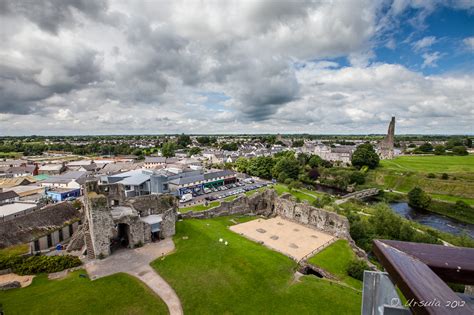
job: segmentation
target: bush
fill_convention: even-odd
[[[0,269],[12,269],[16,273],[20,275],[29,275],[41,273],[52,273],[79,266],[82,264],[81,260],[75,256],[68,255],[64,256],[32,256],[28,257],[22,256],[16,256],[0,257]]]
[[[431,197],[427,194],[420,188],[418,187],[414,187],[408,194],[408,204],[412,207],[416,209],[427,209],[431,202]]]
[[[426,175],[428,176],[426,177],[431,178],[436,178],[435,174],[434,173],[430,173]]]
[[[369,270],[369,268],[366,262],[362,260],[358,259],[354,259],[349,263],[346,271],[349,276],[358,280],[362,281],[363,279],[364,270]]]
[[[449,179],[449,175],[447,173],[443,173],[441,177],[441,179],[445,180]]]

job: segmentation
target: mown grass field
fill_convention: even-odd
[[[372,186],[376,186],[406,193],[416,186],[420,187],[427,192],[431,194],[433,198],[450,202],[454,202],[458,200],[463,200],[472,205],[474,204],[474,156],[402,156],[392,160],[383,160],[380,167],[368,173],[367,180],[367,185]],[[448,174],[448,179],[442,179],[441,176],[444,173]],[[436,178],[428,178],[428,173],[433,173]]]
[[[474,173],[474,155],[470,155],[466,156],[401,156],[391,160],[382,160],[380,163],[383,168],[388,169],[417,172],[430,173],[430,172],[437,173],[446,173],[450,174],[471,172]]]
[[[311,276],[303,276],[299,282],[294,282],[295,262],[283,255],[234,233],[227,228],[239,218],[233,217],[223,217],[207,220],[186,220],[177,223],[177,233],[174,238],[176,247],[176,252],[151,264],[174,288],[181,300],[185,313],[192,314],[360,314],[361,293],[344,286]],[[229,242],[228,246],[218,241],[220,237]],[[242,220],[252,219],[246,217]]]
[[[56,280],[48,280],[46,274],[35,277],[32,284],[28,287],[6,291],[0,291],[0,303],[5,314],[125,314],[168,314],[168,309],[164,302],[140,281],[126,274],[116,274],[93,281],[78,276],[85,273],[85,271],[74,271],[64,279]]]
[[[321,267],[335,276],[345,283],[357,289],[362,290],[362,282],[347,275],[346,271],[349,264],[356,256],[349,245],[347,240],[338,240],[309,259],[308,262],[314,265]]]

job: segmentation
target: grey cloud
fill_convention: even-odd
[[[92,1],[84,0],[50,0],[46,1],[26,0],[2,0],[0,5],[4,14],[14,14],[24,16],[33,22],[40,28],[51,33],[57,34],[61,26],[68,27],[74,26],[76,22],[73,16],[73,11],[76,10],[93,19],[99,19],[107,9],[108,5],[106,0],[96,0]]]

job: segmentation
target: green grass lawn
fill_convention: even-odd
[[[10,158],[17,159],[24,155],[20,152],[0,152],[0,157],[1,159],[6,158]]]
[[[474,155],[470,155],[466,156],[401,156],[391,160],[381,160],[380,164],[384,168],[405,171],[409,171],[429,173],[451,173],[474,172]]]
[[[435,199],[453,202],[458,200],[462,200],[470,204],[474,204],[474,156],[402,156],[392,160],[382,160],[380,167],[369,172],[367,178],[367,185],[394,190],[407,193],[412,189],[417,186],[429,193]],[[449,174],[449,179],[445,180],[440,178],[443,173]],[[434,173],[436,178],[427,178],[428,173]]]
[[[28,253],[30,248],[29,244],[22,244],[20,245],[16,245],[1,249],[0,250],[0,257],[9,256],[15,256],[24,254]]]
[[[220,202],[218,201],[209,202],[207,206],[204,204],[195,205],[190,207],[179,208],[179,211],[182,213],[193,211],[195,212],[208,210],[208,209],[216,207],[220,205]]]
[[[86,278],[80,278],[79,275],[85,271],[77,271],[68,275],[65,279],[57,280],[48,280],[46,274],[35,277],[32,284],[28,287],[6,291],[0,291],[0,300],[5,314],[152,314],[168,314],[168,309],[164,302],[140,281],[126,274],[116,274],[93,281]]]
[[[300,200],[302,201],[307,200],[310,204],[318,198],[323,196],[323,193],[317,192],[302,188],[300,189],[296,189],[290,190],[287,185],[282,184],[278,183],[278,184],[273,185],[273,187],[280,196],[284,193],[289,193]]]
[[[175,239],[176,251],[163,259],[155,260],[152,265],[170,284],[174,288],[181,300],[185,313],[192,314],[351,314],[360,314],[361,293],[349,288],[312,276],[303,276],[301,282],[293,283],[293,279],[296,263],[287,257],[230,231],[228,227],[236,220],[242,221],[236,217],[222,217],[205,220],[185,220],[177,223]],[[228,247],[219,242],[219,237],[229,242]],[[252,218],[243,217],[244,221]]]
[[[355,258],[355,254],[352,250],[347,240],[338,240],[318,253],[307,261],[312,264],[320,267],[326,270],[337,277],[344,282],[349,285],[357,289],[362,289],[362,282],[347,275],[346,270],[351,260]]]

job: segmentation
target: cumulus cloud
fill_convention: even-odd
[[[156,3],[145,1],[15,1],[5,0],[0,3],[2,26],[0,30],[0,132],[5,134],[26,133],[92,133],[253,132],[330,132],[351,131],[372,132],[386,130],[385,122],[394,114],[400,117],[400,123],[410,129],[413,121],[421,122],[423,110],[430,117],[441,117],[449,107],[449,117],[457,118],[451,103],[461,107],[458,117],[469,117],[473,112],[462,112],[466,106],[464,98],[472,81],[472,77],[425,77],[402,66],[375,63],[374,45],[408,8],[414,6],[415,2],[393,1],[387,13],[385,3],[365,0],[344,2],[301,1],[296,5],[289,1],[172,1]],[[423,67],[434,67],[442,54],[423,51],[436,42],[435,38],[423,38],[412,47],[425,53]],[[206,93],[217,93],[226,97],[216,106],[210,106]],[[419,7],[427,11],[432,10],[431,2],[417,1]],[[333,59],[348,58],[350,66],[342,67]],[[445,119],[436,126],[440,129],[451,120]],[[386,46],[394,48],[396,43],[388,41]]]

